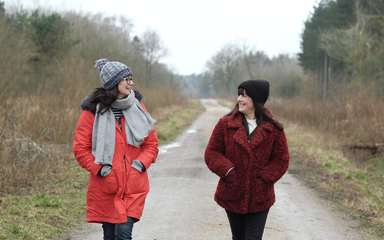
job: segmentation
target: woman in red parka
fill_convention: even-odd
[[[100,77],[103,87],[98,88],[82,101],[81,106],[83,110],[76,129],[73,147],[74,154],[81,167],[90,172],[87,196],[87,222],[102,223],[103,231],[105,240],[121,240],[132,239],[132,230],[134,222],[139,221],[143,211],[145,200],[149,190],[148,176],[146,171],[151,164],[155,162],[158,152],[158,141],[154,125],[154,121],[141,102],[142,96],[138,91],[132,89],[133,85],[133,74],[129,67],[119,62],[111,62],[106,59],[96,61],[95,68],[100,69]]]
[[[237,105],[231,112],[219,120],[214,129],[205,152],[205,161],[209,169],[220,177],[214,198],[217,203],[226,210],[232,233],[232,239],[237,240],[262,239],[263,232],[270,207],[274,204],[275,200],[274,184],[284,175],[288,168],[290,158],[285,134],[281,125],[264,106],[269,96],[269,82],[265,80],[249,80],[241,83],[238,87]]]

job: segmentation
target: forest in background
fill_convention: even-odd
[[[352,93],[360,96],[367,91],[371,93],[380,100],[384,100],[383,63],[384,42],[383,38],[384,30],[384,1],[380,0],[321,0],[314,8],[309,17],[304,23],[304,27],[301,37],[301,52],[294,56],[283,54],[269,58],[263,51],[257,50],[255,46],[250,46],[246,41],[240,42],[231,42],[223,46],[206,64],[207,70],[199,75],[201,82],[200,90],[207,94],[215,94],[224,93],[236,96],[236,87],[242,81],[248,79],[263,78],[271,81],[272,95],[279,98],[292,98],[300,95],[300,90],[305,82],[304,78],[310,74],[315,85],[316,96],[320,100],[327,100],[342,95],[346,97]]]
[[[305,23],[305,27],[302,34],[301,51],[298,55],[299,64],[303,67],[304,74],[299,85],[299,91],[295,98],[286,105],[284,113],[287,118],[296,122],[305,124],[323,131],[336,133],[340,138],[341,144],[359,143],[369,147],[377,147],[384,142],[384,127],[382,123],[384,116],[384,74],[384,0],[339,0],[335,1],[327,0],[322,0]],[[300,114],[291,114],[300,110]]]
[[[213,56],[206,63],[206,71],[197,75],[183,76],[186,80],[181,82],[184,95],[200,98],[217,96],[235,98],[237,94],[237,87],[242,81],[250,79],[267,79],[271,84],[269,103],[281,102],[282,109],[275,113],[289,120],[328,132],[334,132],[341,137],[340,141],[345,144],[352,143],[365,143],[369,146],[379,143],[384,143],[384,127],[381,123],[384,115],[383,103],[384,95],[384,0],[321,0],[304,23],[304,27],[301,37],[301,52],[294,56],[282,54],[270,58],[262,51],[244,41],[227,43]]]
[[[207,71],[199,74],[195,74],[187,76],[182,76],[183,81],[181,82],[184,95],[197,98],[221,97],[225,98],[232,97],[237,95],[237,86],[243,81],[251,79],[266,79],[271,82],[271,94],[270,99],[277,98],[292,98],[298,94],[300,80],[303,75],[303,72],[296,57],[283,54],[270,58],[262,51],[256,50],[256,47],[251,47],[245,42],[231,42],[224,45],[206,64]]]

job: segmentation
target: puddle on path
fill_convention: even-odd
[[[171,143],[167,145],[161,146],[159,148],[159,154],[161,154],[166,153],[168,149],[177,147],[181,147],[182,145],[182,144],[178,142],[173,142],[175,143]]]
[[[182,144],[178,142],[173,142],[175,143],[171,143],[167,145],[161,146],[159,148],[159,154],[161,154],[166,153],[168,149],[177,147],[181,147],[182,145]],[[198,131],[194,129],[190,129],[186,131],[188,132],[186,133],[195,133]]]

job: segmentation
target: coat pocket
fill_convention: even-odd
[[[255,202],[261,204],[270,201],[274,198],[274,185],[265,183],[262,179],[257,178],[255,181],[255,183],[251,191],[255,194],[253,194],[255,197]]]
[[[244,196],[244,188],[238,186],[240,181],[239,178],[237,181],[230,183],[229,183],[222,179],[220,179],[216,191],[216,197],[217,197],[225,201],[234,201],[239,199]]]
[[[133,168],[131,168],[131,172],[129,176],[127,187],[127,191],[125,191],[129,194],[135,194],[139,193],[148,192],[149,190],[149,182],[147,172],[140,172]]]
[[[100,179],[101,184],[101,188],[104,193],[109,194],[115,194],[117,193],[118,185],[117,181],[116,176],[113,169],[112,169],[110,173],[105,177],[101,177],[101,181]]]

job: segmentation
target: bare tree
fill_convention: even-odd
[[[140,45],[142,51],[145,59],[146,61],[146,79],[147,85],[152,82],[153,76],[153,71],[156,66],[161,58],[167,56],[168,52],[167,48],[165,47],[164,43],[160,38],[159,34],[153,30],[149,29],[143,33],[142,38]]]
[[[211,60],[207,62],[207,66],[213,74],[213,79],[223,86],[226,92],[229,93],[230,89],[231,82],[235,82],[234,77],[242,59],[242,50],[238,45],[231,43],[224,45],[224,46],[217,54],[213,56]]]
[[[242,49],[243,61],[247,72],[249,77],[249,79],[254,79],[254,76],[252,72],[252,66],[257,63],[256,58],[254,58],[254,56],[253,52],[257,52],[255,51],[255,47],[252,47],[250,50],[250,46],[246,43],[244,42],[242,45]]]

